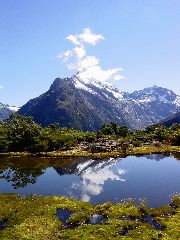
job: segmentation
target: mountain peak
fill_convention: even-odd
[[[0,103],[0,120],[2,120],[7,118],[14,112],[16,112],[20,109],[18,107],[14,106],[10,106],[6,104]]]
[[[178,106],[180,106],[180,96],[176,95],[173,91],[166,88],[156,86],[155,84],[154,86],[146,88],[142,89],[144,90],[135,91],[129,95],[136,100],[142,102],[161,102],[167,104],[174,104]]]
[[[121,92],[120,90],[109,83],[97,81],[98,80],[83,80],[78,73],[68,78],[56,78],[48,91],[37,98],[31,100],[20,109],[18,113],[20,114],[34,116],[35,121],[45,126],[51,123],[58,123],[63,127],[70,127],[85,130],[97,130],[103,124],[111,122],[116,122],[121,125],[126,125],[133,129],[143,128],[150,124],[156,123],[163,118],[167,117],[180,110],[180,97],[173,92],[167,89],[155,86],[131,93]]]

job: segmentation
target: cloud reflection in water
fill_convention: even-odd
[[[119,181],[124,182],[125,180],[122,176],[127,172],[126,170],[119,168],[115,166],[119,160],[120,159],[115,159],[111,158],[108,160],[104,161],[90,160],[84,163],[80,163],[77,167],[78,171],[78,175],[80,176],[81,181],[77,183],[75,182],[72,183],[72,192],[68,193],[73,197],[74,196],[73,192],[79,192],[80,196],[81,201],[90,201],[92,196],[98,195],[103,192],[103,189],[105,182],[109,180],[114,181]]]

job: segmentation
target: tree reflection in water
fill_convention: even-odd
[[[14,189],[21,188],[23,188],[30,184],[35,184],[37,181],[38,177],[44,174],[46,170],[47,169],[53,167],[59,175],[70,174],[72,174],[76,172],[77,167],[81,162],[85,162],[86,160],[87,159],[79,158],[49,158],[29,157],[12,157],[8,158],[0,158],[0,179],[5,180],[11,183]]]
[[[23,188],[31,184],[36,184],[38,177],[44,174],[48,168],[53,168],[60,176],[68,174],[69,175],[73,174],[80,177],[81,180],[81,189],[84,189],[81,194],[83,195],[82,198],[84,200],[89,197],[89,193],[95,194],[100,191],[102,187],[104,182],[109,179],[124,181],[123,177],[121,178],[124,174],[124,169],[118,169],[113,173],[111,169],[113,165],[116,165],[116,161],[119,161],[119,159],[106,159],[101,161],[89,160],[82,158],[50,158],[28,157],[5,157],[0,159],[0,179],[5,180],[11,183],[14,189]],[[166,156],[153,154],[145,157],[156,161],[168,156]],[[73,182],[71,190],[77,191],[77,187],[79,188],[80,186],[76,186]],[[180,158],[180,153],[173,154],[178,161]]]

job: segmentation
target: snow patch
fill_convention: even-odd
[[[174,102],[167,99],[167,95],[160,95],[159,98],[159,100],[165,103],[173,104],[172,103]]]
[[[118,99],[119,100],[124,100],[123,93],[119,91],[119,90],[109,83],[103,83],[99,81],[96,80],[92,81],[81,79],[80,77],[74,76],[75,83],[74,83],[76,88],[81,89],[82,89],[93,94],[99,94],[93,90],[92,89],[90,86],[95,87],[99,89],[104,90],[112,94],[114,98]],[[102,92],[105,96],[109,98],[109,97],[106,93]]]
[[[152,102],[157,100],[158,99],[154,96],[146,96],[142,99],[137,100],[142,103]]]
[[[8,106],[7,108],[11,110],[12,111],[16,112],[21,108],[14,106]]]
[[[74,83],[76,88],[79,89],[80,89],[84,90],[93,94],[96,94],[96,92],[94,91],[89,87],[85,84],[84,83],[84,82],[77,78],[76,77],[75,83]]]
[[[174,102],[174,104],[178,107],[180,107],[180,96],[177,96]]]
[[[122,93],[116,89],[115,90],[111,89],[107,89],[108,92],[112,93],[112,94],[115,98],[119,100],[123,100],[124,98]]]

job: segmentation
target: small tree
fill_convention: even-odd
[[[42,127],[41,129],[40,125],[36,124],[31,117],[22,116],[20,115],[14,114],[10,116],[10,118],[4,121],[4,124],[7,130],[7,139],[10,143],[9,150],[12,151],[31,151],[32,146],[38,143],[40,135],[41,135]]]
[[[106,135],[116,135],[121,137],[125,137],[129,134],[129,130],[127,126],[120,126],[116,123],[112,122],[108,123],[110,124],[104,125],[100,128],[100,132]]]

